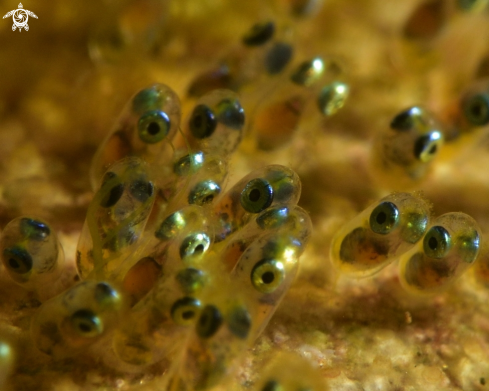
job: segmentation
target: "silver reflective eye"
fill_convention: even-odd
[[[212,203],[216,196],[220,193],[221,189],[219,185],[215,182],[211,180],[200,181],[197,185],[196,184],[189,194],[188,199],[189,204],[195,204],[200,206]]]
[[[82,337],[91,338],[95,337],[102,334],[103,330],[103,324],[99,317],[96,316],[92,311],[86,310],[79,310],[72,315],[70,319],[71,324],[76,333]]]
[[[197,152],[186,155],[179,159],[174,163],[173,169],[176,174],[180,176],[185,176],[196,172],[202,168],[205,158],[203,152]]]
[[[390,124],[390,129],[398,131],[406,131],[412,129],[414,126],[416,117],[421,117],[422,113],[420,108],[415,106],[405,110],[398,114],[393,119]]]
[[[323,74],[325,67],[323,60],[319,56],[309,61],[306,61],[300,64],[292,75],[291,77],[291,81],[299,85],[305,86],[307,87],[312,85],[319,80],[319,79]]]
[[[195,258],[201,255],[207,251],[210,245],[210,239],[208,235],[202,232],[198,232],[188,236],[184,239],[180,248],[180,255],[183,260]]]
[[[322,114],[326,116],[330,116],[334,114],[340,110],[345,104],[349,94],[349,87],[347,84],[340,82],[333,82],[322,89],[318,97],[317,103],[319,110]]]
[[[161,240],[167,240],[172,238],[180,231],[186,226],[187,222],[184,215],[181,211],[177,211],[166,218],[155,232],[155,237]]]
[[[418,138],[415,143],[414,148],[414,156],[419,160],[423,162],[429,162],[434,158],[437,153],[443,142],[443,136],[441,132],[436,130],[429,133]]]

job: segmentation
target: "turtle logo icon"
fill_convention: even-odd
[[[32,12],[28,10],[23,9],[23,6],[20,2],[17,9],[9,12],[3,16],[3,19],[8,18],[6,17],[13,16],[13,21],[12,30],[14,31],[18,28],[20,33],[23,27],[27,31],[30,29],[27,23],[29,16],[31,16],[37,19],[39,17]]]

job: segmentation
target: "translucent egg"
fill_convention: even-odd
[[[381,185],[392,190],[404,190],[414,186],[425,179],[433,162],[444,142],[444,135],[440,124],[434,116],[426,110],[418,106],[414,106],[396,115],[390,125],[390,129],[379,132],[372,145],[371,153],[372,173]]]
[[[256,95],[252,96],[248,105],[254,107],[251,110],[247,108],[251,115],[248,125],[248,133],[252,133],[255,138],[256,148],[262,150],[274,150],[289,143],[297,133],[302,122],[308,120],[303,117],[312,117],[317,113],[326,116],[331,116],[343,106],[348,95],[349,88],[345,83],[333,82],[334,74],[332,67],[336,70],[337,66],[333,61],[324,59],[320,57],[314,57],[297,65],[287,77],[282,78],[280,82],[271,82],[268,88],[264,88]]]
[[[102,185],[95,195],[89,206],[84,226],[77,246],[77,266],[80,274],[84,279],[93,272],[98,278],[121,277],[133,265],[124,263],[124,259],[131,259],[135,250],[142,249],[141,243],[145,226],[150,214],[155,197],[155,190],[153,181],[149,175],[147,166],[137,158],[128,158],[117,163],[105,174]]]
[[[285,228],[274,233],[264,234],[253,242],[243,253],[231,274],[231,279],[235,287],[239,287],[240,292],[245,293],[256,311],[252,328],[250,332],[252,339],[256,339],[260,335],[294,280],[299,266],[299,258],[305,249],[308,237],[301,239]],[[311,230],[311,224],[309,220],[305,225]]]
[[[236,150],[242,138],[245,121],[245,112],[236,93],[229,90],[213,90],[200,98],[197,102],[189,116],[187,121],[185,134],[190,146],[193,150],[197,150],[212,154],[224,158]]]
[[[45,302],[34,315],[31,324],[31,333],[34,344],[41,352],[60,358],[76,355],[106,335],[117,326],[125,307],[123,298],[119,292],[108,283],[93,281],[84,281],[71,288],[60,295]]]
[[[116,162],[127,157],[140,157],[148,163],[156,165],[166,164],[171,160],[172,152],[170,145],[171,141],[179,128],[181,111],[179,98],[171,88],[162,84],[155,84],[139,91],[139,92],[131,98],[111,131],[99,147],[92,161],[90,176],[93,190],[98,188],[103,174]]]
[[[410,292],[418,294],[433,294],[446,289],[469,268],[473,265],[479,254],[480,238],[480,229],[473,218],[463,213],[457,212],[443,214],[434,220],[422,239],[415,246],[400,257],[400,279],[404,288]]]
[[[271,233],[281,231],[286,232],[302,241],[306,242],[311,233],[311,225],[309,215],[301,208],[297,206],[278,205],[268,208],[259,214],[235,234],[226,241],[216,245],[216,252],[220,253],[223,262],[228,270],[232,270],[246,249],[259,237],[267,233]]]
[[[182,222],[172,228],[169,222],[161,245],[156,247],[151,253],[136,264],[148,262],[151,258],[161,269],[152,287],[146,286],[147,295],[139,302],[135,304],[124,325],[115,332],[113,344],[116,353],[122,361],[135,365],[149,365],[160,361],[176,350],[185,348],[185,341],[190,331],[190,326],[194,325],[201,308],[201,296],[210,278],[209,260],[203,261],[211,245],[211,235],[201,207],[192,205],[177,212],[179,217],[172,218],[172,222]]]
[[[330,248],[330,260],[339,273],[358,278],[370,276],[376,273],[393,261],[412,247],[422,238],[426,231],[430,221],[430,206],[418,193],[393,193],[370,206],[338,230],[332,240]]]
[[[265,21],[254,24],[242,37],[241,43],[232,48],[214,67],[197,75],[190,84],[188,88],[188,96],[199,97],[215,89],[230,89],[234,91],[238,91],[264,78],[272,77],[283,72],[293,58],[294,50],[287,28],[279,28],[274,21]]]
[[[7,272],[13,281],[31,291],[42,291],[48,285],[57,285],[57,291],[49,289],[51,297],[66,288],[59,281],[63,273],[68,273],[63,250],[55,232],[48,223],[41,219],[32,217],[18,217],[7,224],[0,238],[0,252],[2,262]]]
[[[175,361],[169,373],[172,378],[171,382],[178,389],[209,389],[224,381],[227,376],[231,373],[237,358],[250,346],[252,325],[254,321],[255,310],[248,302],[244,296],[235,289],[230,281],[225,279],[218,279],[213,282],[213,286],[203,298],[199,315],[187,342],[185,354],[181,356],[183,361]]]
[[[216,213],[220,226],[218,235],[221,240],[241,227],[255,214],[262,212],[269,207],[281,204],[288,205],[295,205],[300,197],[301,187],[300,179],[295,172],[286,167],[278,165],[272,165],[253,171],[237,183],[222,196],[217,201],[214,207],[214,213]]]

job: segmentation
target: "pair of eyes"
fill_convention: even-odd
[[[268,74],[272,75],[280,73],[290,61],[293,55],[293,49],[291,45],[283,42],[277,42],[270,47],[265,55],[264,64],[266,70]],[[243,44],[248,47],[259,47],[271,41],[275,33],[275,24],[272,22],[256,23],[243,37],[242,40]]]
[[[86,338],[93,338],[102,334],[104,330],[104,325],[102,320],[94,311],[87,309],[80,309],[72,314],[68,319],[68,323],[76,335]],[[113,306],[120,299],[117,291],[113,289],[110,285],[104,282],[100,282],[95,285],[93,292],[94,293],[93,297],[96,303],[104,307]]]
[[[280,261],[272,259],[265,259],[258,262],[253,268],[251,274],[251,281],[256,290],[262,293],[271,293],[277,289],[281,284],[285,277],[285,269],[283,263]],[[202,232],[200,232],[188,236],[184,239],[180,248],[180,255],[183,260],[191,259],[199,256],[206,252],[210,245],[211,241],[208,235]]]
[[[19,274],[25,274],[31,271],[33,266],[33,260],[31,254],[21,245],[16,245],[5,248],[3,252],[3,262],[8,269]],[[21,218],[19,225],[19,232],[20,230],[19,242],[21,242],[25,239],[41,242],[45,241],[49,236],[51,232],[49,226],[43,222],[30,218]]]
[[[196,323],[196,332],[199,337],[205,339],[211,338],[220,329],[224,322],[224,317],[219,308],[213,305],[206,305],[203,309],[200,301],[191,297],[185,297],[176,301],[171,308],[171,315],[173,320],[178,324],[184,326],[189,326]],[[227,324],[230,331],[239,338],[244,339],[248,336],[249,331],[251,327],[251,318],[248,311],[243,306],[237,306],[230,311],[227,318]]]
[[[213,305],[206,305],[201,312],[196,324],[196,332],[199,337],[205,339],[212,338],[222,326],[224,322],[224,317],[219,308]],[[232,334],[241,339],[246,339],[251,328],[251,317],[247,309],[242,306],[236,306],[226,315],[226,323],[229,330]]]
[[[106,189],[106,186],[111,186],[105,193],[100,202],[100,206],[107,208],[114,206],[121,198],[125,189],[125,183],[113,172],[106,173],[102,182],[101,191]],[[153,182],[142,179],[138,179],[131,182],[129,186],[129,193],[137,200],[142,203],[146,202],[154,193],[154,187]]]
[[[189,127],[193,136],[198,139],[205,139],[213,135],[219,123],[222,123],[231,129],[241,130],[245,121],[245,115],[240,103],[231,99],[222,99],[217,105],[215,111],[205,104],[200,104],[195,107],[189,120]]]
[[[155,232],[155,237],[163,241],[171,239],[187,225],[188,221],[194,221],[200,216],[196,213],[181,213],[181,211],[177,211],[166,218]],[[210,245],[211,240],[205,232],[195,232],[188,235],[183,241],[180,247],[180,255],[183,259],[200,254],[206,251]]]
[[[440,259],[446,256],[452,247],[452,238],[449,232],[443,226],[433,226],[426,234],[423,241],[423,248],[425,255],[431,258]],[[475,259],[478,253],[479,247],[479,234],[475,231],[470,236],[462,237],[458,237],[457,242],[461,243],[458,251],[463,260],[468,263],[472,263]]]
[[[272,204],[274,197],[274,190],[271,184],[266,180],[262,178],[256,178],[247,183],[241,193],[240,202],[243,208],[250,213],[259,213],[263,211]],[[190,192],[188,198],[189,204],[194,204],[202,206],[210,203],[214,200],[216,196],[220,194],[221,188],[217,183],[211,180],[206,180],[198,183]]]
[[[401,216],[399,209],[393,202],[385,201],[377,205],[372,211],[369,217],[369,225],[371,230],[376,234],[385,235],[389,234],[400,226]],[[414,244],[423,236],[426,231],[428,220],[428,215],[418,212],[412,211],[405,213],[403,218],[405,222],[400,228],[400,234],[403,240],[406,242]]]
[[[434,158],[443,142],[443,134],[438,130],[433,130],[417,138],[414,143],[413,152],[414,157],[422,162],[426,163],[430,161]],[[409,131],[415,127],[415,119],[422,116],[422,110],[418,107],[413,107],[402,112],[395,116],[390,125],[391,129],[402,132]]]

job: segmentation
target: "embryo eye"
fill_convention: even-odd
[[[447,253],[450,248],[451,244],[451,239],[450,235],[446,229],[440,226],[435,226],[430,228],[425,236],[423,243],[424,252],[428,257],[438,259],[443,258]]]
[[[394,203],[388,202],[382,202],[373,210],[370,216],[369,223],[370,221],[370,226],[373,232],[384,235],[389,233],[398,225],[400,216],[399,215],[399,211]]]
[[[76,332],[81,336],[91,338],[100,335],[103,331],[103,325],[101,320],[92,312],[88,310],[79,310],[72,315],[70,320],[73,327]]]
[[[489,123],[489,96],[486,94],[478,94],[468,98],[463,101],[462,106],[463,111],[465,116],[469,122],[473,125],[478,126],[483,126]]]
[[[153,110],[146,113],[141,116],[138,122],[138,132],[140,139],[144,142],[149,144],[153,144],[158,142],[164,139],[168,134],[170,130],[170,120],[167,114],[160,110]]]
[[[277,289],[281,284],[285,277],[285,269],[283,263],[279,261],[271,259],[273,260],[263,260],[258,262],[254,267],[251,273],[251,280],[254,287],[259,291],[263,293],[271,293]]]
[[[258,213],[266,209],[272,204],[274,192],[272,187],[269,182],[261,178],[257,178],[252,180],[246,185],[241,194],[240,202],[243,208],[247,211],[251,213]]]
[[[242,40],[246,46],[260,46],[264,44],[270,40],[273,36],[275,31],[275,26],[273,22],[270,21],[268,22],[254,24],[247,34],[245,34]]]

